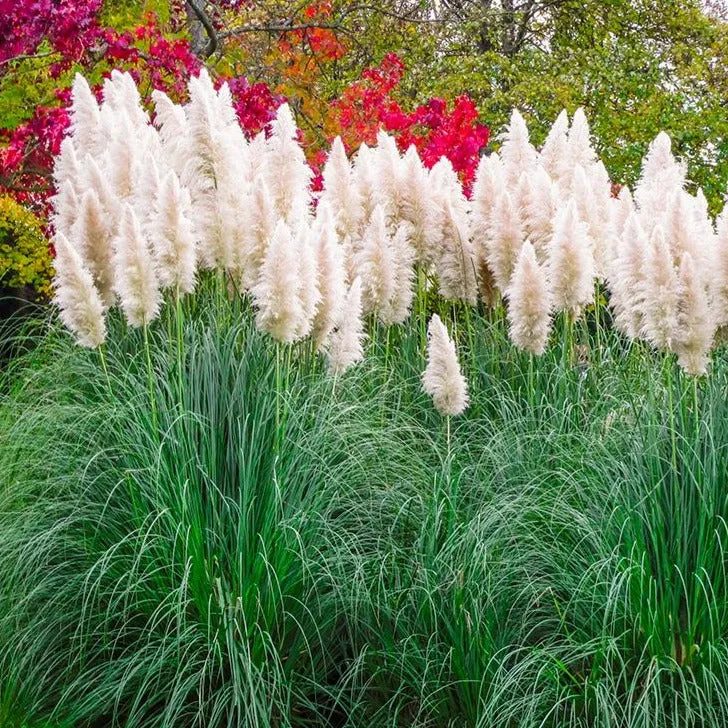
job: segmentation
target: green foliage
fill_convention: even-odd
[[[406,328],[383,329],[370,321],[367,360],[341,378],[330,378],[307,344],[279,347],[255,330],[249,305],[237,296],[230,302],[211,276],[204,292],[184,303],[181,338],[172,305],[150,330],[151,396],[143,335],[112,314],[110,339],[102,354],[75,347],[54,324],[30,356],[11,365],[0,407],[0,677],[18,717],[69,721],[72,726],[341,726],[379,728],[417,725],[597,727],[719,726],[728,720],[728,581],[725,577],[728,507],[728,413],[724,395],[728,369],[722,357],[704,381],[684,379],[672,362],[602,329],[598,345],[591,317],[566,332],[536,361],[513,349],[500,310],[488,319],[435,300],[434,305],[457,334],[472,401],[465,416],[444,422],[421,389],[424,320],[420,311]],[[582,356],[578,364],[564,347],[573,337]]]
[[[0,284],[7,288],[23,289],[27,286],[32,288],[42,297],[49,297],[51,290],[52,262],[49,247],[49,242],[43,231],[42,222],[30,211],[7,196],[0,196]]]
[[[727,91],[728,25],[705,16],[697,0],[646,2],[639,0],[612,0],[608,2],[564,0],[556,3],[534,3],[545,7],[528,21],[517,14],[511,21],[525,28],[523,43],[511,47],[506,41],[509,18],[493,13],[466,15],[467,20],[452,19],[444,25],[437,44],[448,49],[423,67],[414,66],[413,82],[419,95],[469,93],[494,132],[503,128],[513,107],[520,108],[534,132],[534,141],[540,144],[561,108],[572,112],[581,105],[586,109],[598,150],[615,182],[633,184],[638,179],[641,160],[654,136],[662,129],[672,136],[675,151],[688,165],[690,179],[705,190],[714,214],[721,210],[728,168],[728,148],[724,142],[728,128],[724,106]],[[484,34],[487,48],[481,47]]]

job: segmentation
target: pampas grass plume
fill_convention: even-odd
[[[444,416],[457,416],[465,410],[468,404],[468,389],[467,382],[461,372],[455,346],[438,314],[433,314],[428,325],[427,365],[422,375],[422,382],[424,391],[431,396],[436,409]]]
[[[79,344],[89,348],[95,348],[101,345],[106,337],[106,327],[103,313],[104,307],[96,289],[90,272],[84,265],[80,255],[62,233],[56,233],[54,240],[56,255],[54,263],[55,271],[53,282],[55,291],[54,302],[60,309],[60,317],[65,326],[73,332]]]
[[[115,260],[115,288],[120,300],[121,307],[129,324],[134,327],[146,326],[158,316],[161,304],[161,296],[153,259],[149,246],[142,233],[140,223],[132,207],[126,203],[118,235],[114,242]]]
[[[163,288],[173,288],[180,294],[189,294],[195,289],[196,265],[196,244],[191,221],[193,214],[189,194],[180,184],[176,173],[170,170],[161,184],[149,227],[160,284]]]
[[[326,350],[329,369],[332,374],[337,375],[344,373],[350,367],[364,358],[363,342],[365,338],[362,314],[361,289],[361,280],[357,277],[353,282],[347,293],[342,307],[339,321],[335,330],[331,336]]]
[[[292,342],[298,338],[305,315],[299,294],[298,255],[289,226],[281,219],[277,225],[269,242],[258,280],[252,291],[255,304],[257,308],[256,323],[259,329],[268,333],[279,342],[286,343]]]
[[[527,241],[522,248],[517,261],[510,286],[507,292],[508,302],[509,337],[518,348],[540,356],[545,350],[550,332],[551,296],[545,270],[539,265],[533,245]]]
[[[678,355],[678,363],[686,373],[692,376],[700,376],[707,372],[708,356],[712,343],[715,327],[706,292],[691,255],[685,252],[682,257],[679,272],[679,299],[676,332],[672,342],[672,350]]]

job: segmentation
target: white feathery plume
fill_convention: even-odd
[[[108,150],[109,156],[109,164],[108,173],[111,186],[117,196],[123,200],[131,198],[135,190],[136,177],[138,172],[137,168],[141,163],[137,156],[137,148],[138,140],[135,136],[134,129],[128,118],[122,116],[118,119],[114,135],[110,141]]]
[[[358,187],[355,183],[352,168],[346,155],[345,149],[341,138],[337,136],[334,140],[322,172],[324,188],[320,198],[319,205],[325,201],[330,204],[339,236],[343,239],[347,235],[357,235],[361,227],[364,212]]]
[[[298,255],[289,226],[283,220],[279,220],[271,237],[261,269],[259,279],[251,291],[257,308],[256,324],[259,329],[268,333],[279,342],[292,342],[298,338],[304,314],[299,293],[299,275]]]
[[[617,244],[617,249],[609,280],[611,296],[610,302],[615,314],[615,324],[628,338],[633,339],[638,337],[643,329],[643,319],[645,267],[649,245],[649,241],[643,228],[637,213],[633,212],[626,221],[623,233]]]
[[[520,199],[521,211],[521,216],[525,233],[535,248],[539,261],[543,262],[546,257],[546,248],[553,234],[553,221],[557,210],[556,199],[557,189],[543,167],[538,167],[531,177],[523,175],[519,185],[525,195]]]
[[[384,205],[379,204],[374,210],[370,221],[364,234],[361,250],[355,255],[354,266],[356,276],[360,278],[362,283],[362,309],[364,314],[375,312],[384,324],[390,320],[390,308],[397,288],[395,255],[387,228],[387,223]]]
[[[396,268],[395,272],[396,284],[394,295],[391,301],[389,321],[384,323],[401,324],[405,322],[410,313],[415,293],[413,285],[415,274],[414,267],[415,257],[415,251],[411,243],[412,225],[407,221],[402,221],[397,227],[392,238],[392,246],[394,253]]]
[[[160,173],[160,167],[154,156],[150,154],[138,171],[136,183],[133,192],[132,204],[145,232],[151,237],[148,227],[154,214],[157,201],[161,189],[162,177]],[[163,160],[159,159],[162,165],[162,172],[167,172]]]
[[[189,133],[187,117],[183,107],[174,103],[164,92],[155,89],[151,94],[155,105],[155,125],[159,131],[163,155],[166,163],[180,175],[183,173],[187,160],[188,141]]]
[[[493,219],[492,236],[487,242],[486,259],[495,279],[496,284],[502,293],[508,289],[515,264],[525,239],[525,233],[522,227],[518,209],[509,193],[504,189],[497,197]]]
[[[710,257],[712,240],[715,234],[713,222],[709,212],[708,202],[702,188],[698,188],[695,197],[690,197],[692,204],[695,224],[695,228],[698,240],[702,243],[704,256]],[[696,260],[696,263],[701,262]]]
[[[621,189],[617,197],[610,200],[610,214],[611,222],[610,224],[614,234],[618,237],[622,235],[626,221],[631,213],[635,211],[635,206],[632,194],[628,186],[624,185]]]
[[[332,214],[326,211],[326,202],[320,201],[317,209],[317,213],[312,232],[312,240],[317,265],[320,300],[312,326],[312,337],[317,350],[324,350],[335,327],[340,318],[347,292],[346,281],[346,271],[343,252],[337,241],[337,232]]]
[[[595,275],[599,277],[603,277],[606,264],[610,256],[606,249],[609,231],[605,222],[607,207],[600,208],[589,177],[582,165],[575,165],[572,187],[572,199],[576,204],[576,208],[580,219],[584,224],[588,241],[594,261]]]
[[[643,223],[649,233],[654,225],[663,222],[672,204],[671,193],[684,188],[686,172],[684,166],[676,161],[671,151],[671,139],[665,132],[661,132],[650,145],[648,152],[643,160],[641,177],[635,188],[634,197],[643,218]]]
[[[273,198],[273,204],[278,214],[289,224],[295,224],[308,217],[310,204],[310,193],[309,188],[312,172],[306,161],[304,153],[297,139],[298,130],[288,104],[283,104],[278,108],[276,119],[270,124],[271,134],[268,140],[268,150],[265,176],[267,184]]]
[[[554,182],[561,183],[569,179],[571,171],[569,163],[568,142],[569,119],[565,109],[560,113],[549,131],[540,153],[540,163]]]
[[[311,228],[306,224],[300,224],[295,239],[296,257],[298,265],[298,295],[301,306],[301,315],[298,327],[297,338],[303,338],[311,333],[315,317],[321,301],[321,296],[319,286],[317,259],[311,239]]]
[[[86,80],[82,75],[77,73],[73,81],[71,97],[72,101],[70,109],[71,124],[70,128],[72,137],[77,148],[93,155],[101,155],[105,149],[107,141],[107,135],[103,125],[98,104]]]
[[[594,300],[594,260],[591,250],[591,246],[584,223],[579,218],[575,203],[572,199],[564,209],[558,213],[554,226],[554,233],[549,249],[548,274],[554,299],[554,306],[557,311],[567,311],[573,319],[578,318],[583,308]]]
[[[242,216],[245,230],[245,239],[240,255],[240,267],[241,283],[243,288],[249,290],[254,286],[258,279],[267,251],[269,241],[273,235],[277,223],[277,219],[270,194],[264,181],[260,181],[254,188],[248,204]]]
[[[692,257],[689,253],[683,253],[679,270],[679,298],[676,331],[671,343],[673,352],[677,354],[679,364],[685,372],[692,376],[699,376],[706,373],[709,352],[711,347],[715,328],[714,320],[709,307],[709,303],[705,288],[696,270]]]
[[[468,391],[467,382],[461,372],[455,345],[440,318],[437,314],[433,314],[428,325],[427,365],[422,375],[422,382],[424,391],[431,396],[435,407],[443,416],[457,416],[465,410],[468,404]]]
[[[96,193],[93,189],[88,189],[82,197],[77,218],[72,228],[69,240],[79,254],[92,275],[96,289],[106,309],[114,303],[114,271],[112,257],[112,248],[114,232]]]
[[[493,235],[494,216],[497,200],[504,187],[502,164],[497,152],[490,155],[481,157],[473,185],[470,206],[471,235],[476,261],[477,284],[480,297],[488,308],[494,307],[499,300],[499,296],[493,272],[488,262],[489,245]]]
[[[57,192],[51,200],[53,208],[51,219],[55,231],[64,234],[67,238],[70,234],[70,231],[78,216],[80,207],[80,201],[73,185],[70,180],[65,180],[59,187]]]
[[[596,163],[597,159],[596,154],[592,146],[589,126],[584,110],[580,106],[573,115],[572,123],[567,136],[567,155],[571,169],[577,165],[582,166],[585,170],[589,170]]]
[[[160,185],[149,226],[150,236],[160,284],[162,288],[173,288],[180,294],[189,294],[195,289],[196,262],[196,245],[191,221],[193,213],[188,191],[180,185],[176,172],[170,170]]]
[[[473,238],[478,251],[485,250],[487,240],[492,236],[492,227],[496,201],[504,186],[504,180],[502,164],[497,152],[490,155],[481,157],[478,166],[473,184],[470,207],[471,207],[472,228]]]
[[[113,235],[115,235],[121,221],[122,211],[122,206],[121,202],[111,188],[105,174],[96,162],[90,155],[86,155],[84,163],[86,177],[85,181],[86,187],[94,190],[102,206],[106,216],[108,225]]]
[[[364,358],[363,342],[365,338],[362,314],[361,291],[361,282],[359,278],[355,278],[345,297],[337,327],[330,336],[326,352],[330,372],[336,375],[344,373],[347,369]]]
[[[131,205],[125,204],[119,231],[114,243],[115,289],[120,301],[121,307],[129,324],[134,327],[146,326],[158,316],[161,303],[161,296],[152,256],[149,246],[142,233],[141,226]]]
[[[377,145],[374,150],[376,175],[378,183],[377,190],[379,203],[385,206],[389,214],[395,219],[400,219],[402,215],[403,202],[402,197],[402,185],[401,158],[394,138],[381,129],[377,135]]]
[[[432,259],[436,271],[441,295],[450,300],[464,300],[474,305],[477,301],[478,291],[476,276],[477,258],[470,232],[469,203],[465,196],[457,175],[449,159],[443,157],[433,167],[429,174],[434,200],[428,211],[426,248],[428,252],[428,261]]]
[[[239,227],[235,222],[241,216],[247,193],[242,181],[245,175],[245,141],[235,117],[229,94],[218,95],[207,72],[203,69],[198,77],[189,79],[190,102],[187,108],[189,124],[189,158],[182,177],[183,184],[189,188],[196,215],[195,224],[200,243],[199,255],[202,266],[208,268],[223,267],[236,273],[239,266]]]
[[[545,351],[551,327],[551,295],[545,269],[539,265],[533,245],[527,241],[522,248],[515,267],[510,286],[507,292],[508,304],[509,336],[517,348],[539,355]]]
[[[478,288],[476,276],[477,264],[475,251],[470,238],[467,213],[458,203],[453,204],[452,198],[446,197],[442,207],[442,216],[440,221],[441,241],[440,253],[435,262],[440,292],[443,297],[449,300],[462,300],[473,305],[477,304]]]
[[[701,231],[696,221],[695,208],[695,200],[690,194],[682,190],[676,190],[672,198],[672,208],[666,220],[667,226],[666,233],[675,263],[678,266],[683,253],[689,253],[700,270],[707,270],[712,263],[711,259],[712,226],[710,232]]]
[[[376,206],[379,202],[378,181],[376,174],[375,159],[375,152],[364,143],[358,148],[353,168],[353,175],[363,209],[362,224],[367,224]],[[357,240],[351,239],[355,250],[357,246]]]
[[[55,273],[53,283],[55,291],[54,302],[60,309],[60,317],[65,326],[73,332],[79,344],[89,348],[95,348],[101,345],[107,336],[102,302],[94,286],[91,274],[85,267],[80,256],[63,234],[57,233],[54,238],[54,245],[56,254],[54,262]]]
[[[54,185],[59,192],[65,182],[69,182],[77,196],[80,197],[84,191],[83,178],[83,168],[74,142],[72,137],[67,137],[61,142],[59,154],[54,158],[53,175]]]
[[[112,130],[115,117],[124,116],[136,128],[140,129],[148,125],[149,121],[148,115],[142,107],[140,94],[132,76],[127,72],[123,72],[115,68],[103,83],[103,94],[104,102],[101,109],[102,117],[107,115],[107,127]]]
[[[641,335],[659,349],[669,349],[672,344],[672,339],[677,327],[677,321],[679,297],[678,276],[662,227],[658,225],[653,229],[644,266],[644,278],[641,285],[642,295],[642,324]]]
[[[415,146],[411,144],[402,159],[400,188],[401,196],[401,216],[410,226],[410,243],[414,250],[417,258],[424,263],[431,262],[431,252],[427,248],[427,233],[426,228],[429,209],[435,204],[435,196],[430,184],[428,171],[422,162]]]
[[[513,109],[503,143],[500,150],[500,158],[503,164],[503,171],[506,184],[511,192],[515,187],[522,173],[532,174],[538,163],[538,154],[529,140],[529,134],[526,123],[517,109]]]

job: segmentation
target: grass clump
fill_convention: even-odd
[[[537,360],[512,348],[498,320],[464,320],[459,311],[440,311],[458,337],[471,400],[466,414],[446,424],[420,387],[424,358],[422,321],[384,333],[370,322],[367,359],[343,377],[331,377],[307,345],[278,345],[256,331],[246,302],[218,297],[214,306],[187,304],[180,330],[174,312],[145,336],[114,317],[104,355],[74,347],[54,325],[5,377],[0,412],[0,673],[6,722],[43,721],[62,728],[100,726],[175,728],[186,726],[436,726],[630,726],[719,726],[728,718],[726,543],[728,448],[724,362],[718,357],[711,377],[699,381],[678,375],[673,364],[602,329],[598,349],[587,326]]]

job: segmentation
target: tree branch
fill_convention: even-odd
[[[219,46],[219,39],[214,27],[209,17],[197,0],[186,0],[187,8],[193,12],[197,19],[197,21],[203,28],[208,37],[208,41],[203,48],[199,48],[200,38],[192,28],[193,42],[193,46],[197,46],[196,50],[197,54],[205,58],[213,54]]]

